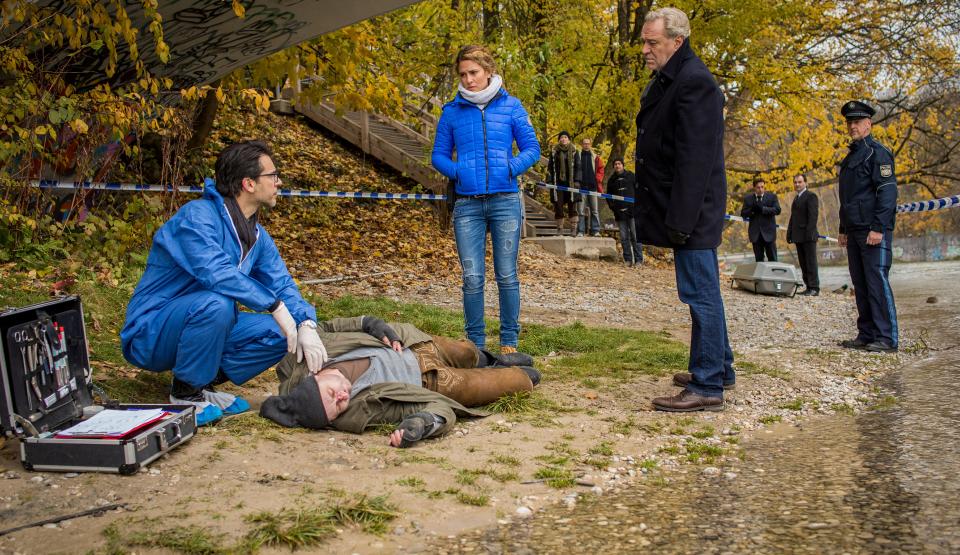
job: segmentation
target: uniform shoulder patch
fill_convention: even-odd
[[[880,164],[880,177],[888,177],[892,176],[893,172],[893,168],[892,164]]]

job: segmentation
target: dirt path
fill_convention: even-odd
[[[400,512],[380,537],[346,526],[322,549],[340,553],[418,552],[445,536],[518,517],[555,503],[576,504],[579,495],[599,495],[622,488],[637,476],[695,462],[721,464],[725,457],[736,457],[738,439],[779,421],[788,423],[820,413],[858,411],[872,402],[871,379],[910,355],[871,355],[841,350],[834,345],[853,330],[854,308],[851,296],[828,294],[815,298],[775,299],[724,288],[732,344],[741,371],[725,412],[680,417],[651,411],[650,398],[675,391],[668,376],[589,387],[575,381],[550,381],[550,357],[538,361],[546,376],[539,390],[545,399],[576,411],[531,417],[498,415],[458,424],[454,433],[407,450],[390,449],[383,434],[277,432],[249,414],[200,433],[187,445],[134,477],[88,474],[27,473],[20,467],[16,441],[0,448],[0,519],[6,527],[115,502],[128,503],[127,509],[0,537],[0,553],[82,552],[109,548],[104,529],[115,523],[120,535],[149,530],[155,539],[170,536],[174,527],[195,525],[211,532],[221,548],[237,542],[252,526],[244,517],[264,511],[321,505],[340,495],[387,495]],[[672,269],[661,267],[626,268],[618,264],[561,259],[524,244],[521,265],[523,320],[547,324],[580,323],[666,332],[684,342],[689,334],[689,314],[676,297]],[[377,294],[460,310],[460,295],[456,275],[402,289],[359,282],[313,288],[322,295]],[[557,489],[533,477],[545,464],[561,459],[580,482]],[[256,405],[277,386],[270,377],[261,377],[243,391]],[[488,307],[496,307],[496,287],[488,287]],[[906,330],[901,345],[912,344],[912,330]]]

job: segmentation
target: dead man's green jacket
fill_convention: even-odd
[[[446,423],[435,435],[446,433],[455,423],[458,416],[480,417],[489,414],[483,411],[468,408],[450,398],[420,386],[395,382],[386,382],[372,385],[351,399],[346,410],[330,424],[333,428],[344,432],[361,433],[367,428],[383,424],[399,424],[405,416],[418,412],[427,412],[443,417]],[[351,318],[340,318],[318,323],[318,333],[331,359],[363,347],[376,347],[387,348],[381,341],[362,331],[362,316]],[[286,394],[309,373],[305,363],[296,363],[296,354],[288,354],[277,366],[277,373],[280,380],[280,394]],[[389,323],[396,332],[406,348],[433,339],[430,335],[407,323]]]

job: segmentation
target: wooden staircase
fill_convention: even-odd
[[[294,101],[294,110],[353,144],[364,152],[416,181],[433,193],[446,194],[448,180],[434,169],[430,163],[433,131],[436,126],[436,118],[409,101],[404,108],[418,119],[420,131],[386,116],[370,112],[345,112],[338,114],[334,106],[328,102],[313,103],[301,96]],[[524,237],[552,236],[559,234],[552,211],[524,193],[525,218],[523,232]],[[432,98],[427,99],[422,91],[413,87],[408,87],[408,94],[411,100],[419,100],[423,103],[440,104],[439,100]],[[521,190],[525,181],[543,179],[531,169],[525,176],[521,176]],[[448,211],[438,202],[438,213],[446,226],[448,222]]]

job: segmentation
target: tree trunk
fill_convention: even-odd
[[[216,89],[221,82],[218,80],[211,85],[212,89],[207,92],[202,102],[200,110],[194,119],[193,124],[193,133],[187,145],[187,151],[191,151],[202,147],[206,141],[212,129],[219,106],[219,102],[216,95]]]
[[[483,38],[486,45],[493,50],[500,42],[500,7],[499,0],[483,0],[482,14],[483,18]]]
[[[612,59],[618,77],[609,81],[614,88],[619,82],[629,82],[639,79],[643,68],[643,60],[627,53],[632,51],[636,52],[642,43],[640,32],[645,17],[652,5],[652,0],[644,0],[638,3],[632,0],[617,0],[617,27],[614,32],[619,45],[612,51]],[[611,115],[606,124],[602,126],[599,136],[607,138],[611,144],[611,150],[608,162],[616,158],[626,158],[626,150],[628,142],[625,138],[633,130],[635,114],[618,113]]]

